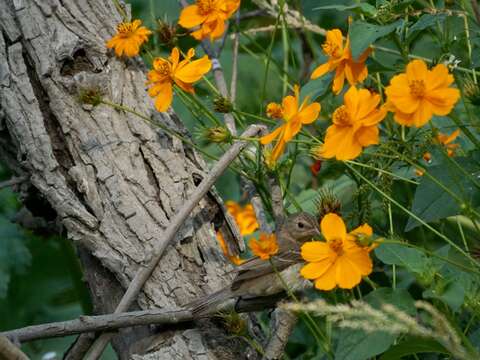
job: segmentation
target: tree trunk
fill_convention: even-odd
[[[196,153],[178,139],[144,122],[137,116],[102,105],[93,107],[79,104],[78,93],[83,89],[100,89],[106,99],[147,115],[187,137],[186,130],[173,112],[159,114],[153,110],[152,101],[145,93],[145,70],[138,60],[119,60],[107,51],[104,42],[112,36],[121,18],[111,0],[0,0],[0,111],[1,127],[0,146],[3,159],[17,176],[27,176],[29,180],[19,187],[20,196],[31,211],[51,223],[57,222],[78,248],[97,311],[102,312],[112,311],[137,270],[149,257],[153,244],[162,240],[162,233],[171,218],[203,177],[205,166]],[[212,194],[199,204],[178,235],[174,245],[169,247],[138,299],[138,307],[145,309],[151,307],[173,309],[195,298],[224,286],[229,280],[228,266],[216,243],[213,220],[217,226],[226,226],[223,207]],[[229,339],[225,331],[214,324],[200,322],[167,329],[146,329],[122,332],[117,336],[116,349],[120,358],[151,359],[241,359],[242,343]]]

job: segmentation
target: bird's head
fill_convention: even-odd
[[[303,242],[311,240],[313,237],[321,235],[318,222],[316,218],[308,213],[304,212],[300,212],[288,216],[285,223],[286,229],[295,240],[299,242]]]

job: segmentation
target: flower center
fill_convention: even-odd
[[[351,120],[349,112],[346,106],[342,105],[334,111],[333,116],[333,121],[334,123],[339,125],[350,126],[351,124]]]
[[[325,41],[322,45],[322,48],[326,55],[333,57],[338,57],[339,47],[338,45],[334,43],[329,41]]]
[[[133,32],[134,31],[133,26],[134,25],[130,22],[124,22],[117,25],[117,31],[118,33],[123,35],[127,35]]]
[[[338,254],[336,255],[341,255],[343,252],[343,243],[341,239],[334,239],[329,241],[329,245],[332,250]]]
[[[197,0],[196,4],[197,4],[199,11],[200,14],[202,15],[206,15],[213,11],[214,9],[214,4],[215,0]]]
[[[156,67],[156,71],[163,76],[167,77],[170,76],[170,66],[168,62],[167,61],[163,61]]]
[[[276,103],[270,103],[267,105],[267,109],[266,112],[268,117],[272,118],[281,119],[283,116],[283,109],[281,105]]]
[[[423,80],[413,80],[409,82],[410,92],[413,97],[421,98],[422,97],[425,95],[425,84]]]

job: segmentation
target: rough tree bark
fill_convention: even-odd
[[[138,268],[147,260],[153,243],[162,240],[162,232],[171,217],[193,190],[206,171],[202,159],[190,148],[177,139],[145,123],[134,115],[102,105],[94,107],[79,104],[77,96],[81,89],[100,88],[107,99],[145,114],[188,137],[185,129],[174,113],[160,114],[153,111],[151,99],[145,93],[145,70],[140,62],[119,60],[109,54],[104,45],[121,19],[111,0],[0,0],[0,151],[3,159],[17,176],[26,176],[29,180],[18,188],[20,195],[31,211],[51,222],[57,222],[78,248],[97,312],[111,312]],[[229,227],[225,221],[223,208],[212,195],[202,201],[179,233],[174,246],[170,246],[138,299],[138,307],[144,309],[153,307],[173,309],[201,295],[222,287],[229,281],[228,265],[217,247],[213,225]],[[199,323],[164,329],[145,328],[121,332],[114,343],[120,358],[153,359],[242,359],[242,342],[231,339],[219,325],[203,320]]]

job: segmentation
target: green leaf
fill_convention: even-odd
[[[392,244],[384,243],[375,249],[375,254],[379,260],[388,265],[398,265],[406,268],[415,273],[422,273],[427,270],[430,264],[427,257],[421,252],[412,248],[398,244]]]
[[[342,329],[338,337],[339,341],[335,353],[335,360],[366,360],[384,352],[394,343],[397,336],[380,331],[367,333],[361,330],[346,329]],[[394,290],[390,288],[379,288],[366,295],[363,300],[376,309],[382,304],[389,303],[414,316],[415,312],[414,301],[406,290],[400,289]]]
[[[461,211],[459,202],[428,176],[424,175],[416,189],[411,211],[426,222],[433,222],[451,216],[459,214]],[[464,174],[453,164],[446,159],[444,163],[434,166],[429,167],[427,170],[429,174],[445,187],[468,203],[475,207],[480,204],[480,193],[470,177]],[[480,173],[480,168],[472,158],[459,158],[452,159],[462,168],[474,178],[476,179]],[[409,231],[421,224],[418,221],[410,217],[404,231]]]
[[[442,301],[448,305],[454,312],[458,311],[464,302],[465,294],[465,289],[463,285],[459,282],[452,279],[448,282],[445,282],[435,288],[424,291],[422,295],[425,298],[433,298],[438,299]]]
[[[371,45],[378,39],[387,35],[394,31],[403,24],[403,20],[398,20],[391,24],[382,26],[368,23],[361,21],[355,21],[350,25],[349,33],[351,48],[352,57],[357,60],[361,54]]]
[[[408,31],[407,41],[411,41],[418,33],[438,23],[442,23],[446,19],[447,15],[445,14],[434,14],[436,15],[428,14],[423,14],[416,23],[409,28]]]
[[[323,96],[329,88],[332,77],[332,74],[328,74],[314,80],[311,80],[302,87],[300,93],[300,98],[302,102],[305,98],[305,97],[309,96],[312,101],[316,100],[319,97]]]
[[[392,347],[381,356],[379,360],[399,360],[410,355],[421,353],[426,353],[449,354],[447,350],[443,346],[437,342],[433,340],[424,338],[416,337],[409,337],[400,343]]]
[[[360,4],[342,5],[340,4],[323,6],[319,7],[313,8],[313,10],[335,10],[342,11],[353,10],[364,14],[370,16],[374,17],[377,11],[375,7],[367,3],[358,3]]]

